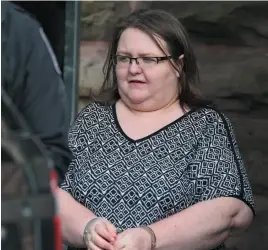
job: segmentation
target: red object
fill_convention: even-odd
[[[63,246],[61,230],[60,219],[58,212],[58,210],[56,207],[56,213],[53,220],[54,224],[54,244],[55,250],[62,250],[62,244]],[[50,185],[51,191],[54,196],[56,196],[56,191],[58,187],[58,180],[56,171],[53,169],[50,173]],[[57,201],[56,202],[57,204]]]

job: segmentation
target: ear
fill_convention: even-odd
[[[176,77],[178,77],[179,78],[181,74],[184,64],[184,54],[182,54],[178,59],[177,63],[178,67],[178,71],[176,71]]]
[[[184,64],[184,54],[183,54],[179,57],[178,62],[178,64],[181,68],[182,71]]]

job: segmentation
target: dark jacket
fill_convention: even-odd
[[[1,84],[27,122],[33,133],[39,137],[53,157],[60,180],[61,182],[68,167],[71,157],[67,144],[67,135],[69,127],[69,123],[67,109],[67,102],[65,90],[58,64],[52,49],[39,23],[29,14],[19,7],[9,2],[2,2],[2,18],[1,22],[2,32],[2,42],[1,46],[2,52],[2,75]]]

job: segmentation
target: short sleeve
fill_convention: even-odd
[[[236,139],[234,130],[228,118],[222,114],[214,110],[209,110],[206,114],[207,125],[201,141],[199,144],[197,151],[196,156],[191,168],[195,169],[195,203],[220,197],[234,197],[239,199],[246,203],[252,210],[255,215],[254,207],[255,207],[252,191],[248,177]]]

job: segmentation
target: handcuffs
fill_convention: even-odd
[[[156,237],[154,232],[150,227],[146,226],[141,226],[143,227],[138,227],[142,229],[143,229],[149,233],[151,237],[151,250],[154,250],[156,246]],[[88,245],[88,241],[87,237],[89,230],[90,225],[95,221],[101,218],[97,217],[92,219],[86,224],[83,234],[83,240],[87,247],[89,247]],[[119,234],[123,232],[125,230],[118,228],[117,227],[116,233]]]

